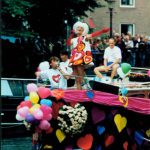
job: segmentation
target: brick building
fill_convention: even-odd
[[[132,35],[139,34],[150,36],[150,14],[149,16],[150,8],[150,0],[115,0],[113,8],[113,24],[112,22],[113,27],[113,31],[119,33],[125,33],[129,31]],[[98,0],[96,1],[101,1],[105,6],[106,7],[97,8],[93,11],[95,12],[87,12],[88,16],[92,18],[95,25],[96,26],[95,29],[96,30],[100,29],[104,27],[109,27],[110,23],[110,15],[107,3],[105,0]],[[90,18],[85,18],[85,21],[88,22],[88,19]]]

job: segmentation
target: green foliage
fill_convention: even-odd
[[[86,12],[89,11],[94,11],[95,7],[99,7],[102,5],[99,3],[97,3],[97,0],[2,0],[2,18],[3,28],[1,29],[7,30],[11,29],[12,30],[19,30],[23,33],[23,30],[27,30],[31,32],[33,31],[36,33],[38,33],[43,36],[59,37],[65,35],[66,33],[66,25],[63,20],[67,20],[67,25],[72,26],[74,22],[78,20],[77,18],[82,18],[83,16],[87,16]],[[27,21],[29,26],[30,27],[26,29],[23,25],[23,21]]]
[[[26,16],[26,10],[34,6],[33,5],[32,3],[27,0],[2,0],[2,13],[9,13],[12,17],[19,16]]]

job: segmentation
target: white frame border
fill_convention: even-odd
[[[120,1],[120,8],[135,8],[135,0],[133,0],[133,5],[123,5],[121,4],[121,0]]]

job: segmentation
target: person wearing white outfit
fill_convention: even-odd
[[[119,47],[115,46],[115,42],[114,39],[109,39],[109,47],[106,48],[104,54],[104,64],[105,65],[94,68],[94,71],[97,77],[101,79],[101,82],[105,82],[110,83],[112,82],[112,80],[116,74],[120,63],[121,63],[122,56],[121,51]],[[111,76],[109,80],[107,82],[106,80],[101,73],[102,71],[107,72],[110,70],[112,69]]]

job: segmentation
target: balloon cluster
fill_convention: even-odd
[[[121,65],[117,70],[118,75],[122,78],[125,78],[129,73],[131,69],[131,65],[127,63],[122,63]]]
[[[88,114],[84,106],[82,106],[78,103],[73,107],[70,106],[64,105],[60,108],[59,113],[57,118],[58,122],[58,125],[61,129],[63,131],[66,133],[70,134],[72,136],[78,133],[81,133],[87,121]]]
[[[49,88],[41,87],[37,87],[36,84],[32,83],[31,83],[27,85],[27,90],[29,94],[29,96],[26,96],[22,102],[18,105],[17,110],[16,119],[19,121],[24,121],[28,123],[32,124],[39,127],[39,129],[43,130],[47,130],[50,128],[50,124],[49,122],[52,118],[52,110],[51,105],[52,107],[52,102],[49,98],[48,100],[47,97],[51,96],[51,92]]]

